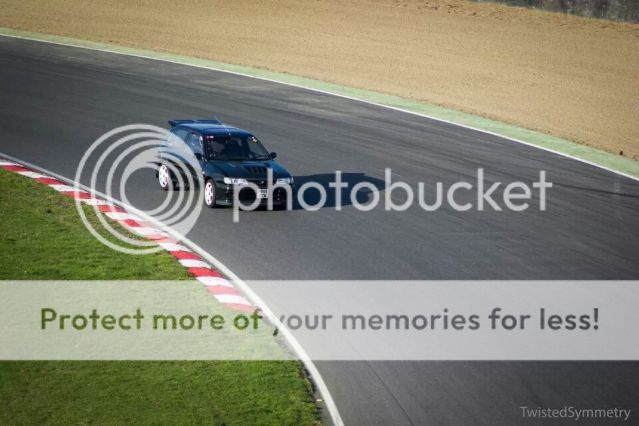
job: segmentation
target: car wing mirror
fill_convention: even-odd
[[[271,152],[269,155],[270,159],[275,159],[277,157],[277,153],[275,152]]]
[[[204,159],[203,155],[200,153],[195,153],[195,158],[199,161],[203,161]]]

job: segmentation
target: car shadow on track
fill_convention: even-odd
[[[347,173],[343,172],[341,175],[341,182],[348,185],[342,188],[339,198],[335,186],[329,185],[337,181],[335,173],[318,174],[294,177],[296,190],[294,194],[292,210],[301,210],[305,208],[299,203],[300,197],[307,205],[314,206],[321,202],[321,197],[319,187],[321,187],[326,195],[326,201],[322,204],[322,208],[334,208],[339,204],[344,207],[353,205],[353,200],[357,203],[365,205],[372,200],[372,187],[381,193],[385,188],[385,183],[383,180],[369,176],[364,173]],[[353,191],[354,186],[365,181],[369,185],[359,188],[354,194]],[[310,182],[315,183],[314,187],[308,187],[300,196],[300,189]]]

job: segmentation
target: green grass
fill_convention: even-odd
[[[311,386],[298,362],[289,361],[125,362],[84,361],[26,362],[0,362],[0,424],[79,423],[120,424],[124,423],[161,424],[207,423],[220,424],[315,424],[320,422],[318,410],[312,398]],[[0,169],[0,279],[8,280],[25,279],[185,279],[188,275],[175,260],[165,253],[140,256],[127,255],[113,250],[101,244],[84,228],[75,209],[73,200],[31,180]]]
[[[72,423],[119,424],[184,424],[188,423],[239,424],[309,424],[317,421],[317,416],[306,385],[298,367],[292,362],[78,362],[2,362],[0,366],[0,424],[68,424]]]
[[[100,243],[86,230],[76,210],[74,200],[30,179],[0,169],[0,279],[72,279],[76,280],[121,279],[185,279],[190,276],[174,259],[165,253],[157,253],[149,255],[130,255],[116,251]],[[96,224],[96,230],[101,228],[90,207],[86,206],[87,217]],[[115,241],[113,236],[102,233],[106,237]]]

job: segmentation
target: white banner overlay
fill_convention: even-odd
[[[232,311],[217,303],[205,288],[192,281],[163,282],[143,281],[124,281],[108,282],[0,281],[0,360],[37,359],[157,359],[204,359],[252,360],[293,359],[280,329],[286,326],[313,360],[639,360],[639,281],[253,281],[247,283],[265,302],[277,321],[270,321],[265,315]]]

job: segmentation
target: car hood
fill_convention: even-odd
[[[267,161],[213,161],[207,164],[208,168],[227,177],[253,179],[266,179],[268,167],[272,169],[274,178],[289,177],[290,173],[280,164],[273,160],[269,160]]]

